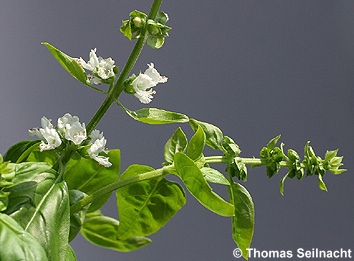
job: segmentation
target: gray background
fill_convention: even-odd
[[[327,150],[339,149],[348,172],[338,176],[327,173],[324,178],[329,192],[319,190],[316,177],[306,178],[302,181],[286,180],[284,197],[279,193],[278,184],[285,170],[269,181],[263,168],[249,170],[248,182],[242,183],[252,195],[256,210],[256,224],[252,246],[260,250],[291,250],[295,252],[298,248],[332,250],[353,248],[353,135],[353,87],[354,1],[248,1],[225,0],[216,1],[200,0],[179,1],[165,0],[160,8],[171,16],[168,25],[173,28],[162,49],[156,50],[145,47],[134,69],[135,73],[146,68],[147,63],[154,62],[157,69],[169,78],[168,83],[157,85],[155,98],[149,106],[185,113],[191,117],[217,125],[239,144],[245,157],[258,156],[260,149],[272,138],[281,133],[286,150],[293,147],[302,157],[305,144],[309,139],[317,154],[323,157]],[[72,56],[87,59],[90,48],[98,47],[97,53],[105,58],[111,56],[121,70],[134,45],[119,33],[120,21],[127,19],[130,12],[137,9],[147,13],[152,1],[36,1],[2,0],[0,11],[0,136],[0,151],[3,155],[10,145],[28,138],[27,129],[39,125],[43,115],[55,120],[67,112],[80,117],[81,121],[88,122],[103,100],[104,95],[91,90],[75,80],[58,64],[41,42],[48,42]],[[230,220],[209,212],[187,193],[187,203],[167,225],[151,237],[153,241],[149,246],[131,253],[121,253],[93,246],[80,235],[71,244],[80,260],[233,260],[232,251],[236,246],[232,240]],[[122,171],[135,162],[158,168],[163,160],[163,146],[179,125],[152,126],[138,123],[131,119],[117,106],[113,106],[98,127],[108,140],[108,148],[122,149]],[[120,101],[130,109],[144,108],[134,96],[122,95]],[[114,196],[103,209],[105,215],[117,217]],[[193,133],[186,123],[183,128],[190,138]],[[222,187],[214,186],[215,191],[227,195]],[[205,155],[213,155],[213,150],[206,150]],[[225,166],[217,166],[221,171]]]

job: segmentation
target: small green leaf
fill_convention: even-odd
[[[322,176],[320,173],[318,176],[318,185],[321,190],[328,191],[324,182],[323,181]]]
[[[67,183],[70,190],[74,189],[79,190],[89,195],[104,186],[112,183],[118,180],[119,175],[120,163],[120,151],[115,149],[109,151],[108,156],[112,166],[108,168],[99,165],[95,160],[91,159],[82,158],[78,159],[71,159],[68,163],[64,178]],[[95,211],[103,206],[107,201],[111,194],[109,193],[97,200],[92,203],[88,211],[89,212]]]
[[[132,111],[126,108],[122,105],[118,103],[123,109],[126,113],[134,119],[141,122],[151,124],[160,124],[179,123],[183,123],[188,122],[189,118],[185,115],[178,113],[163,110],[155,108],[144,108],[136,111]]]
[[[37,140],[33,141],[27,140],[25,140],[11,146],[7,152],[5,153],[4,158],[5,161],[10,161],[14,163],[19,163],[22,161],[26,160],[26,159],[31,151],[30,149],[34,149],[33,148],[38,146],[39,141]]]
[[[211,124],[199,121],[192,119],[189,120],[191,126],[194,131],[197,131],[199,125],[202,128],[206,136],[206,144],[216,150],[216,149],[220,149],[223,151],[224,149],[222,145],[223,141],[224,140],[222,131],[217,127]]]
[[[89,241],[94,244],[98,246],[107,248],[112,249],[118,251],[122,251],[126,252],[129,251],[133,251],[149,244],[151,240],[145,237],[132,237],[125,240],[121,240],[117,238],[117,233],[119,225],[119,221],[115,219],[106,216],[100,215],[97,215],[90,217],[84,222],[83,227],[81,231],[82,235]]]
[[[156,232],[168,222],[186,202],[184,191],[179,184],[167,180],[163,177],[158,177],[138,182],[118,189],[117,194],[117,201],[120,223],[118,230],[118,238],[122,240],[127,240],[132,237],[139,236],[146,236]],[[137,165],[132,165],[121,175],[120,180],[121,180],[155,170],[152,168],[147,166]]]
[[[175,154],[175,164],[176,170],[185,185],[191,194],[205,207],[213,212],[222,216],[234,216],[234,206],[227,202],[217,194],[213,192],[211,188],[206,181],[202,173],[195,163],[189,157],[182,153],[179,152]]]
[[[242,254],[245,259],[248,259],[248,248],[250,248],[254,232],[255,216],[254,206],[252,198],[246,188],[239,184],[233,182],[229,189],[229,195],[230,201],[234,204],[235,208],[235,214],[232,218],[232,235],[235,242],[242,251]]]
[[[180,152],[185,152],[187,147],[188,141],[185,134],[184,133],[181,128],[178,128],[173,135],[167,142],[165,145],[164,150],[164,157],[167,163],[172,163],[174,158],[175,153]]]
[[[197,129],[197,130],[191,139],[188,146],[187,155],[190,158],[194,161],[197,161],[202,155],[206,141],[206,138],[203,130],[199,125]]]
[[[163,12],[158,12],[155,19],[155,22],[159,23],[164,25],[169,19],[167,14]]]
[[[158,49],[162,47],[164,43],[164,37],[155,36],[149,35],[146,42],[148,46],[154,49]]]
[[[70,213],[70,225],[69,242],[71,242],[76,236],[80,231],[84,221],[85,221],[85,216],[90,204],[85,206],[78,211],[74,213]],[[70,206],[72,206],[79,201],[87,196],[86,194],[78,190],[70,190],[69,193],[69,200]]]
[[[225,176],[218,171],[214,169],[207,167],[202,167],[200,170],[204,176],[204,177],[206,180],[208,182],[225,185],[230,185],[229,181],[225,178]]]
[[[41,43],[43,44],[47,47],[52,54],[63,67],[75,78],[84,84],[89,86],[91,87],[88,83],[88,78],[86,73],[82,67],[77,62],[75,58],[73,58],[62,52],[48,43]]]
[[[223,146],[226,151],[228,155],[232,156],[236,156],[240,154],[241,152],[238,145],[229,137],[228,136],[224,136],[224,139]]]
[[[0,255],[0,260],[15,260],[38,261],[46,261],[48,260],[45,252],[43,248],[36,238],[29,233],[24,230],[14,219],[9,216],[5,214],[0,214],[0,244],[1,248]]]
[[[281,136],[282,135],[278,135],[278,136],[269,141],[268,145],[267,143],[267,147],[270,151],[271,149],[272,151],[275,146],[277,142]]]

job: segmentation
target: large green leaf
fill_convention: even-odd
[[[39,167],[36,171],[33,167],[29,169],[27,176],[24,169],[22,175],[25,179],[32,175],[34,180],[24,182],[8,189],[10,193],[9,198],[9,203],[5,214],[10,214],[25,230],[35,236],[45,250],[48,258],[51,260],[65,260],[67,246],[70,226],[69,221],[70,210],[69,205],[68,189],[65,182],[59,182],[57,178],[57,173],[53,170],[48,170],[44,171]],[[32,163],[36,165],[41,163]]]
[[[27,158],[26,161],[31,162],[46,162],[53,166],[58,159],[58,157],[55,151],[51,150],[45,151],[40,152],[38,148],[34,148],[30,153]]]
[[[4,157],[4,161],[10,161],[14,163],[18,163],[24,160],[26,160],[27,157],[34,147],[37,147],[39,142],[38,140],[33,141],[29,140],[25,140],[11,146],[5,154]]]
[[[68,164],[64,177],[67,183],[70,190],[74,189],[79,190],[89,195],[104,186],[112,183],[118,180],[119,175],[120,163],[120,150],[110,150],[108,156],[112,166],[108,168],[99,165],[95,160],[82,158],[78,159],[71,159]],[[92,203],[88,211],[89,212],[95,211],[103,206],[111,195],[110,193],[97,200]]]
[[[119,214],[120,224],[118,228],[118,237],[123,240],[136,236],[146,236],[156,232],[168,222],[186,202],[184,191],[179,184],[166,180],[163,176],[139,182],[118,189],[117,194],[117,203]],[[153,171],[151,167],[139,165],[132,165],[123,173],[120,179],[121,180],[140,174]]]
[[[12,260],[39,261],[44,261],[48,260],[45,252],[43,248],[36,238],[29,233],[24,230],[14,219],[9,216],[5,214],[0,214],[0,244],[1,248],[0,255],[0,260],[6,261],[7,260],[11,261]]]
[[[234,203],[235,209],[235,216],[232,217],[232,235],[234,240],[238,246],[242,250],[242,254],[245,259],[248,259],[248,252],[247,248],[250,248],[254,230],[255,216],[254,205],[251,196],[247,190],[241,185],[237,183],[232,182],[231,186],[229,186],[229,195],[230,201]]]
[[[103,247],[108,248],[119,251],[132,251],[148,245],[151,241],[150,239],[143,237],[133,237],[126,240],[121,240],[117,238],[117,234],[119,225],[119,221],[110,217],[104,216],[102,214],[90,216],[89,213],[88,218],[84,223],[81,231],[82,235],[89,241],[94,244]]]
[[[47,47],[52,54],[57,60],[71,75],[84,84],[90,86],[89,83],[87,75],[82,67],[77,63],[76,58],[73,58],[62,52],[48,43],[41,43],[43,44]]]
[[[122,104],[118,103],[123,109],[126,113],[134,119],[141,122],[155,125],[158,124],[181,123],[183,123],[188,122],[189,118],[186,115],[174,112],[166,111],[161,109],[153,108],[144,108],[136,111],[132,111],[124,107]]]
[[[165,145],[164,150],[164,156],[165,160],[169,163],[172,163],[174,159],[174,156],[176,152],[185,152],[187,147],[188,141],[184,133],[181,128],[178,128],[173,135],[167,142]]]
[[[199,125],[202,128],[206,136],[206,144],[214,149],[219,149],[223,151],[225,150],[222,145],[223,141],[224,140],[222,131],[217,127],[211,124],[195,120],[196,119],[190,119],[189,121],[191,126],[194,131],[197,131]]]
[[[175,154],[175,158],[174,162],[177,172],[187,188],[194,197],[204,206],[210,210],[222,216],[234,216],[234,206],[227,202],[214,192],[213,192],[211,187],[209,186],[200,170],[193,161],[193,160],[184,154],[180,152]]]

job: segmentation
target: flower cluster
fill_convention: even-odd
[[[91,71],[93,75],[88,75],[90,79],[89,79],[91,84],[101,84],[102,80],[106,80],[114,76],[115,74],[114,70],[115,66],[114,63],[116,62],[111,58],[104,59],[101,56],[97,57],[96,52],[96,48],[93,49],[91,49],[89,56],[89,61],[86,63],[81,57],[76,59],[76,60],[84,69],[89,70]]]
[[[152,95],[156,93],[157,92],[152,90],[152,87],[154,87],[159,83],[163,83],[167,82],[168,77],[162,76],[160,75],[158,71],[154,68],[154,64],[150,63],[144,73],[141,73],[137,76],[133,74],[132,77],[137,77],[131,82],[134,92],[134,96],[138,98],[140,102],[146,104],[150,103],[153,97]]]
[[[29,130],[30,137],[36,135],[41,139],[47,142],[42,141],[38,148],[42,151],[51,150],[60,147],[63,143],[71,142],[76,145],[81,145],[84,140],[88,139],[86,131],[85,123],[80,123],[79,117],[70,115],[68,112],[64,116],[59,118],[57,122],[57,127],[54,127],[50,120],[43,116],[41,120],[41,128],[33,128]],[[89,136],[90,141],[89,141],[88,145],[82,147],[86,147],[89,157],[97,161],[101,165],[108,167],[112,165],[109,161],[108,157],[98,155],[102,152],[109,153],[105,147],[106,143],[106,139],[103,137],[103,133],[95,129]]]

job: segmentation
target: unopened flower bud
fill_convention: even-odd
[[[135,17],[133,20],[134,25],[138,28],[140,28],[143,22],[141,18],[139,17]]]

